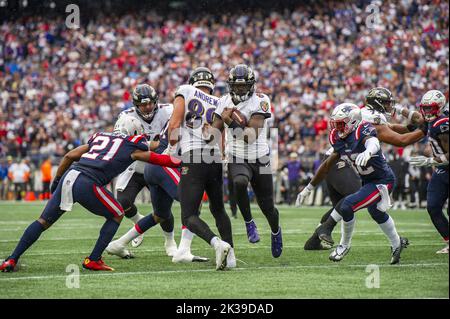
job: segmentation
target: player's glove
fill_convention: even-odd
[[[305,200],[309,197],[314,189],[314,187],[313,185],[309,183],[298,195],[296,201],[296,206],[298,207],[302,205]]]
[[[409,159],[409,163],[414,166],[420,167],[425,166],[431,166],[440,163],[437,163],[434,159],[430,157],[420,156],[414,156]]]
[[[51,185],[50,190],[51,194],[53,194],[56,190],[58,186],[59,182],[61,178],[61,177],[56,176],[58,177],[55,177]]]
[[[175,143],[175,145],[171,145],[170,142],[167,147],[162,154],[169,155],[176,155],[177,147]]]
[[[372,153],[369,151],[367,150],[362,153],[359,154],[356,159],[355,162],[356,165],[359,166],[363,167],[366,166],[369,160],[372,156]]]

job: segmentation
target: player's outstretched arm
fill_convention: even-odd
[[[162,166],[169,167],[179,167],[181,164],[181,160],[175,157],[169,155],[163,154],[158,154],[154,152],[137,150],[132,153],[131,156],[132,159],[144,162]]]
[[[180,129],[185,113],[185,101],[184,97],[179,95],[175,98],[174,103],[174,110],[171,117],[169,122],[168,133],[169,144],[168,147],[170,154],[174,154],[176,150],[175,145],[178,143],[180,135]]]
[[[89,147],[88,143],[83,145],[79,146],[65,154],[57,170],[56,175],[53,181],[50,189],[51,193],[54,193],[61,178],[67,170],[72,164],[73,162],[78,161],[80,160],[81,156],[89,151]]]
[[[334,152],[321,164],[316,173],[308,185],[298,194],[296,202],[297,207],[301,205],[310,195],[314,189],[326,176],[333,165],[339,160],[340,156],[337,152]]]
[[[427,135],[423,130],[416,130],[412,132],[404,134],[400,134],[396,132],[386,125],[375,125],[377,132],[378,139],[382,142],[395,146],[400,147],[404,147],[410,145],[419,141]]]
[[[411,124],[416,125],[418,126],[423,124],[424,123],[424,119],[421,113],[416,111],[411,111],[407,108],[398,104],[394,107],[396,113],[408,119],[408,123]]]

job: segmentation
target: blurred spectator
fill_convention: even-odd
[[[43,187],[42,196],[41,196],[43,200],[47,200],[50,199],[50,185],[52,178],[52,164],[50,159],[48,156],[48,158],[44,160],[40,168],[41,170],[42,178],[41,176]]]
[[[6,161],[0,161],[0,200],[5,200],[7,195],[8,187],[8,168],[9,166]]]
[[[8,174],[9,178],[14,186],[15,197],[18,201],[22,200],[23,195],[26,191],[26,185],[29,181],[30,175],[30,167],[26,164],[26,160],[23,160],[19,163],[13,163],[9,168]]]
[[[292,152],[289,156],[289,160],[286,164],[287,169],[288,171],[289,193],[288,192],[289,203],[291,206],[295,202],[297,195],[299,191],[300,181],[301,163],[296,152]]]
[[[399,209],[405,210],[406,206],[405,202],[407,198],[406,197],[406,181],[408,172],[408,168],[409,164],[405,161],[403,157],[400,157],[398,153],[394,152],[391,156],[389,163],[396,177],[396,184],[394,187],[392,195],[394,202],[393,209]]]

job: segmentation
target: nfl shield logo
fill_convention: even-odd
[[[181,172],[182,175],[184,175],[188,174],[189,168],[187,167],[182,167]]]

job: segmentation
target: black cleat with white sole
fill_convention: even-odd
[[[393,251],[391,247],[392,252],[392,256],[391,259],[390,264],[396,264],[400,262],[400,259],[401,253],[403,249],[408,247],[409,243],[409,240],[406,238],[400,237],[400,246],[398,247],[394,250]]]

